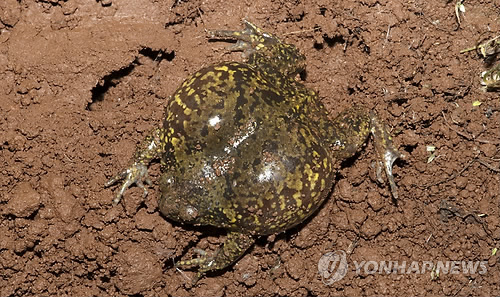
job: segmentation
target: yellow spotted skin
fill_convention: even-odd
[[[242,50],[248,58],[246,62],[225,62],[204,68],[189,76],[171,97],[166,106],[163,126],[152,133],[137,150],[133,164],[148,164],[151,159],[160,157],[162,163],[160,210],[166,217],[182,223],[210,225],[228,229],[228,238],[219,251],[212,255],[179,262],[178,266],[199,265],[198,278],[208,271],[225,268],[236,260],[253,244],[255,236],[279,233],[299,224],[318,209],[333,186],[335,162],[352,156],[365,141],[371,131],[386,131],[374,123],[375,116],[359,108],[352,108],[331,121],[315,92],[306,88],[296,80],[296,75],[303,70],[305,59],[294,46],[283,42],[246,21],[244,31],[213,31],[211,37],[237,39],[235,50]],[[383,134],[379,147],[392,147],[389,138]]]
[[[161,183],[160,209],[166,216],[179,221],[211,225],[254,235],[266,235],[283,231],[299,223],[317,209],[326,196],[325,188],[332,186],[332,159],[323,135],[314,122],[309,119],[314,115],[305,113],[305,109],[298,106],[314,104],[315,94],[296,82],[293,77],[280,77],[280,84],[275,77],[270,77],[256,65],[236,62],[226,62],[202,69],[188,78],[174,94],[167,108],[163,127],[164,151],[162,158],[164,168]],[[197,216],[186,215],[186,209],[196,210]]]

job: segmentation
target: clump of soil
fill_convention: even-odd
[[[109,296],[138,296],[349,295],[499,295],[498,254],[491,253],[500,240],[499,203],[500,116],[498,94],[480,91],[479,76],[486,66],[474,52],[459,54],[462,49],[474,46],[478,39],[498,36],[497,3],[465,1],[466,11],[458,28],[453,2],[333,1],[218,1],[48,0],[3,0],[0,9],[0,296],[38,295]],[[244,17],[300,48],[307,57],[307,75],[301,76],[307,86],[317,90],[328,109],[334,114],[357,103],[377,111],[392,129],[395,143],[407,157],[394,165],[400,198],[392,201],[387,186],[376,182],[372,142],[355,159],[342,166],[330,198],[315,216],[295,229],[261,240],[236,264],[225,271],[208,275],[192,288],[189,279],[194,272],[176,270],[172,264],[193,247],[213,250],[223,241],[224,231],[178,225],[162,217],[157,210],[157,184],[146,199],[138,187],[131,188],[117,207],[111,204],[115,189],[104,189],[105,181],[126,165],[136,145],[148,131],[161,122],[163,109],[169,97],[187,75],[207,65],[224,60],[242,60],[239,54],[226,51],[227,44],[208,42],[204,29],[238,29]],[[358,273],[354,264],[364,261],[433,261],[484,261],[486,273],[444,272],[374,273],[361,269]],[[318,260],[330,251],[346,251],[348,267],[345,277],[327,286],[318,271]],[[153,181],[160,175],[157,163],[150,169]]]

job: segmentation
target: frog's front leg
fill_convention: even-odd
[[[392,142],[392,138],[387,127],[378,117],[375,112],[367,110],[363,108],[355,107],[346,110],[337,116],[332,122],[328,132],[331,137],[329,140],[332,151],[336,159],[345,159],[354,155],[366,141],[370,133],[373,135],[375,148],[378,160],[379,167],[384,167],[393,197],[397,200],[398,196],[397,188],[392,171],[392,167],[395,160],[404,156],[396,150]]]
[[[370,132],[371,132],[374,138],[375,151],[376,151],[378,158],[379,169],[381,166],[384,168],[391,190],[394,199],[398,199],[398,192],[396,184],[394,180],[392,169],[393,164],[396,159],[400,158],[404,158],[404,155],[397,151],[393,145],[392,138],[385,123],[381,121],[375,113],[371,111],[371,128]],[[380,182],[382,179],[378,173],[377,175]]]
[[[136,149],[136,151],[131,161],[131,165],[120,172],[106,182],[105,187],[108,187],[123,179],[123,182],[117,194],[113,200],[113,204],[119,204],[124,192],[134,183],[144,191],[144,197],[148,194],[147,190],[143,183],[143,179],[148,185],[152,184],[147,171],[150,161],[160,156],[164,149],[162,143],[164,143],[163,138],[163,129],[159,128],[155,128],[149,133]]]
[[[229,232],[226,239],[221,247],[218,249],[211,255],[204,252],[199,252],[200,256],[194,259],[181,261],[176,263],[176,267],[186,267],[199,266],[196,277],[192,280],[194,285],[206,272],[218,270],[226,268],[237,260],[252,246],[255,241],[255,239],[250,235],[237,232]]]

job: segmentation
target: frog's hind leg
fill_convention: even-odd
[[[229,266],[241,257],[253,244],[256,240],[250,235],[234,232],[229,232],[225,241],[222,246],[211,255],[203,251],[196,250],[200,256],[194,259],[181,261],[175,264],[176,267],[187,267],[198,266],[199,268],[196,277],[192,280],[194,285],[206,272],[223,269]]]
[[[391,190],[393,196],[396,200],[398,197],[397,187],[394,181],[394,177],[392,171],[393,162],[397,159],[404,156],[396,150],[393,145],[391,136],[386,126],[373,111],[369,111],[360,107],[355,107],[346,110],[337,116],[326,129],[328,131],[330,147],[336,159],[345,159],[354,155],[366,141],[370,133],[373,135],[375,148],[377,156],[379,168],[384,168]],[[380,173],[378,169],[377,174],[379,181],[381,180]]]

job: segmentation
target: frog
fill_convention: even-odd
[[[162,126],[153,129],[137,147],[128,166],[107,181],[106,187],[123,181],[112,203],[118,204],[129,187],[135,184],[148,194],[145,184],[152,185],[148,172],[148,166],[152,160],[160,160],[162,174],[159,178],[160,196],[158,200],[158,209],[165,218],[182,224],[205,225],[226,229],[226,239],[216,251],[210,253],[194,248],[196,257],[178,261],[175,266],[181,268],[197,268],[194,284],[207,273],[227,269],[246,253],[259,237],[278,234],[299,225],[315,213],[328,197],[334,185],[339,162],[353,157],[365,144],[372,134],[379,168],[383,168],[394,200],[399,196],[392,169],[394,161],[403,156],[394,146],[388,127],[373,111],[360,106],[354,106],[333,117],[326,109],[315,90],[306,87],[300,80],[300,75],[305,69],[305,57],[295,45],[287,43],[244,19],[242,30],[210,30],[207,36],[212,40],[234,41],[228,51],[242,51],[244,61],[225,61],[205,67],[190,75],[167,101]]]

